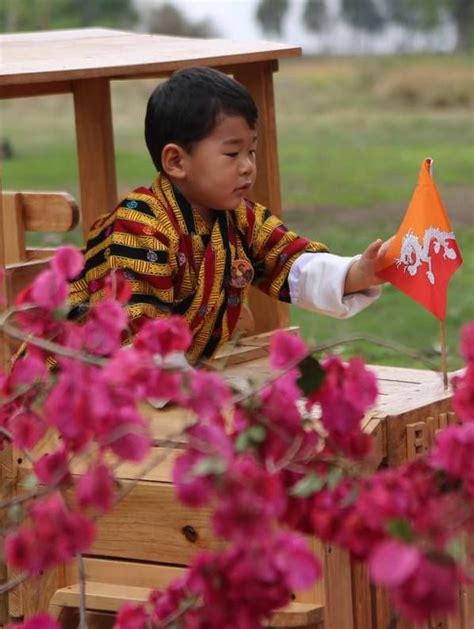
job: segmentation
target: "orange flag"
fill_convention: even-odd
[[[428,158],[423,161],[416,187],[405,216],[399,229],[379,266],[378,275],[418,302],[442,321],[446,316],[447,287],[451,277],[462,263],[462,258],[444,206],[431,175],[432,159]]]

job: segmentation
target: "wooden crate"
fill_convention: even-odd
[[[207,510],[194,510],[177,503],[170,480],[170,473],[173,461],[184,445],[178,438],[173,440],[173,448],[167,451],[164,445],[165,439],[193,420],[190,413],[174,408],[151,413],[150,420],[153,434],[158,441],[150,457],[159,457],[169,453],[156,467],[141,476],[140,480],[115,511],[100,520],[98,536],[92,554],[86,558],[86,572],[89,582],[102,584],[90,593],[91,600],[101,601],[101,614],[107,604],[115,605],[117,598],[105,585],[130,586],[140,588],[163,587],[182,571],[196,553],[205,548],[218,548],[219,542],[211,535]],[[365,429],[374,436],[376,447],[375,465],[396,465],[424,453],[432,443],[436,430],[447,423],[457,421],[450,407],[451,393],[444,390],[440,376],[428,371],[375,366],[381,394],[375,408],[364,420]],[[393,613],[384,593],[370,584],[364,566],[352,565],[346,552],[313,540],[312,545],[324,565],[324,579],[309,591],[296,595],[295,603],[304,606],[306,617],[299,608],[295,616],[309,619],[305,627],[318,626],[311,621],[324,613],[324,629],[386,629]],[[29,615],[45,607],[56,591],[53,607],[60,601],[74,601],[74,584],[78,582],[75,566],[66,566],[45,576],[35,583],[24,586],[16,600],[16,615]],[[262,383],[270,374],[266,348],[251,344],[252,360],[242,361],[244,350],[237,352],[238,358],[225,368],[225,378],[235,386],[244,388],[247,377]],[[473,619],[474,594],[471,588],[463,587],[460,591],[460,612],[456,618],[426,625],[426,629],[470,629],[469,621]],[[118,474],[124,488],[136,477],[139,469],[136,465],[124,464],[119,467]],[[404,623],[390,625],[395,629],[408,629],[412,625]],[[28,461],[21,465],[20,474],[28,473]]]

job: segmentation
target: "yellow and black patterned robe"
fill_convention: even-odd
[[[232,264],[235,260],[247,260],[254,269],[253,285],[269,295],[283,301],[290,301],[287,279],[290,268],[300,253],[326,251],[325,245],[302,238],[290,231],[262,205],[244,200],[234,212],[215,211],[215,223],[210,228],[164,175],[158,175],[152,187],[135,189],[112,213],[99,218],[92,227],[87,244],[85,270],[73,284],[71,292],[72,317],[79,316],[104,295],[104,279],[111,269],[122,269],[132,285],[132,296],[127,306],[133,330],[137,330],[145,318],[165,317],[175,313],[184,316],[191,328],[194,340],[187,358],[192,362],[211,356],[219,346],[228,340],[235,327],[248,286],[238,289],[230,283]]]

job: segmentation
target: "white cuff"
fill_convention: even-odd
[[[381,295],[381,288],[373,287],[361,292],[344,295],[345,278],[350,267],[360,256],[348,257],[343,257],[328,253],[306,253],[299,256],[291,268],[288,279],[291,303],[305,309],[342,319],[351,317],[375,301]]]

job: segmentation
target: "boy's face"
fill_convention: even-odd
[[[240,116],[221,115],[211,133],[193,146],[189,153],[186,152],[183,158],[183,178],[176,182],[181,191],[196,210],[205,212],[212,208],[218,210],[234,210],[248,194],[255,181],[256,175],[256,130],[249,127],[245,119]]]

